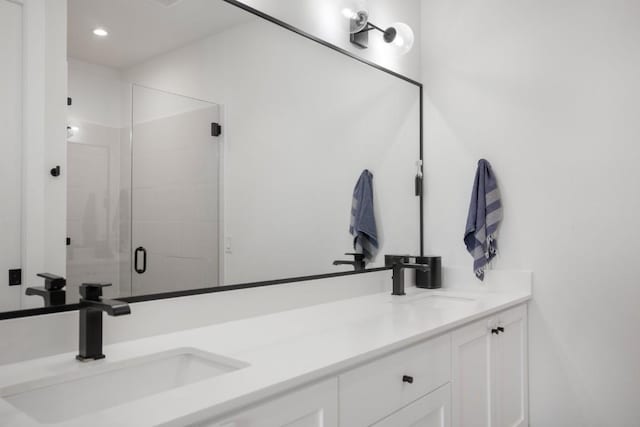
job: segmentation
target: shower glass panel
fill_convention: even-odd
[[[70,132],[67,145],[67,290],[69,303],[75,302],[79,296],[78,287],[83,283],[111,283],[112,287],[105,289],[105,296],[112,297],[128,293],[130,289],[128,284],[121,288],[120,275],[119,227],[118,222],[120,215],[119,165],[120,159],[120,128],[74,120],[75,131]]]
[[[214,286],[221,283],[220,260],[220,231],[221,227],[220,200],[221,138],[212,135],[212,123],[220,123],[220,107],[215,104],[158,90],[134,85],[132,94],[131,169],[131,294],[138,295]]]

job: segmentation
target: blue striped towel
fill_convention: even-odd
[[[378,249],[378,241],[376,221],[374,212],[373,193],[373,174],[367,170],[363,170],[354,188],[349,231],[354,237],[354,248],[356,252],[364,254],[366,260],[370,261],[376,256]]]
[[[483,280],[485,270],[488,264],[497,255],[497,233],[498,227],[503,217],[503,213],[500,193],[491,166],[487,160],[481,159],[478,164],[469,210],[464,239],[467,250],[473,257],[473,270],[478,279]]]

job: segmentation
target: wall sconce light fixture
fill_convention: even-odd
[[[345,8],[343,11],[343,15],[350,20],[350,40],[352,44],[364,49],[368,48],[369,44],[369,32],[374,31],[378,31],[382,33],[384,42],[391,44],[398,49],[402,55],[410,51],[414,42],[414,35],[412,30],[407,24],[401,23],[396,23],[385,29],[378,26],[369,21],[368,12],[363,10],[355,12],[351,9]]]

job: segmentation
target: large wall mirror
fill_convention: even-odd
[[[421,153],[420,86],[308,38],[224,0],[68,0],[68,87],[66,169],[61,172],[66,182],[66,271],[49,272],[66,277],[66,303],[78,301],[78,285],[88,282],[106,282],[114,285],[104,291],[108,297],[129,297],[353,271],[353,266],[332,264],[353,250],[353,237],[349,233],[353,188],[364,169],[373,174],[375,208],[380,245],[379,256],[367,265],[368,270],[384,266],[384,253],[420,253],[420,199],[413,188]],[[44,304],[41,296],[23,296],[29,286],[43,286],[37,277],[22,277],[21,298],[2,302],[3,311],[23,309],[26,297],[33,308]],[[9,235],[20,222],[20,212],[4,212],[1,225],[10,245],[19,243],[20,235]],[[0,186],[4,198],[20,198],[20,183],[4,180]],[[4,170],[19,163],[19,144],[0,158]],[[6,247],[0,262],[5,271],[21,267]],[[0,44],[2,57],[18,56],[15,45]],[[20,141],[18,137],[2,126],[2,139]],[[99,26],[108,34],[93,34]],[[3,116],[11,112],[0,103]]]

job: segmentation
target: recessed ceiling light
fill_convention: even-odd
[[[96,28],[93,30],[93,34],[99,37],[105,37],[109,34],[107,30],[99,27],[100,28]]]
[[[163,6],[168,7],[174,6],[175,5],[181,1],[183,0],[155,0],[155,1]]]

